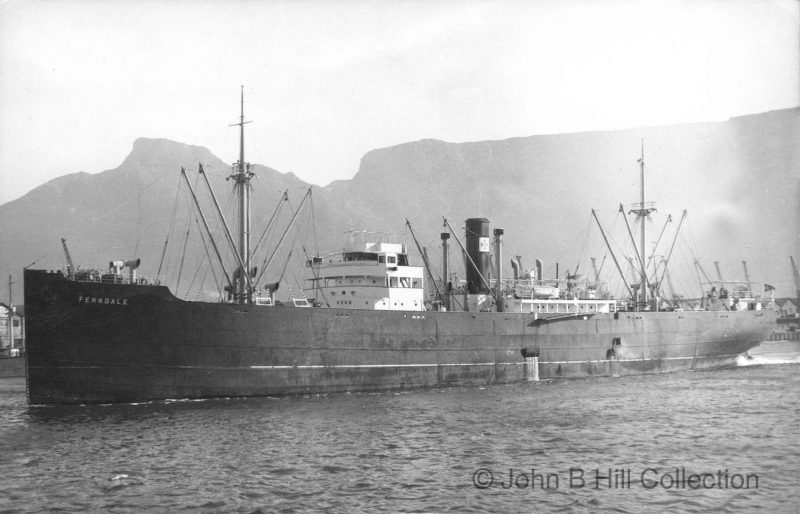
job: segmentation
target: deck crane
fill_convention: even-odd
[[[66,260],[67,266],[67,274],[71,277],[74,271],[74,267],[69,251],[67,247],[65,238],[61,238],[62,245]]]

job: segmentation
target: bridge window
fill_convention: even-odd
[[[345,252],[343,255],[343,260],[346,262],[359,261],[374,262],[378,260],[378,255],[374,253],[368,252]]]
[[[394,256],[387,256],[387,263],[390,264],[396,264],[396,257]]]
[[[396,288],[397,286],[398,288],[398,277],[390,277],[390,287]]]

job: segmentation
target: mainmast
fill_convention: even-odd
[[[645,222],[648,215],[656,210],[654,207],[645,205],[645,177],[644,170],[645,166],[644,157],[643,140],[642,138],[641,149],[641,156],[637,161],[640,166],[640,201],[639,208],[631,211],[636,214],[640,224],[640,233],[641,239],[639,252],[641,269],[640,270],[639,303],[643,309],[647,302],[647,278],[645,260],[646,228]]]
[[[240,127],[240,145],[239,160],[232,166],[233,172],[228,178],[233,178],[238,195],[239,209],[239,246],[238,250],[244,267],[235,274],[236,282],[236,301],[240,303],[252,303],[252,288],[250,284],[250,253],[249,248],[250,226],[250,181],[254,174],[250,170],[250,163],[246,163],[244,159],[244,125],[251,122],[244,120],[243,86],[241,86],[241,107],[240,122],[232,125]]]

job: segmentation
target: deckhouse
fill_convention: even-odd
[[[330,308],[418,311],[424,311],[423,268],[409,265],[406,243],[388,242],[363,242],[349,247],[340,252],[321,257],[315,257],[305,262],[309,272],[304,291],[309,298],[315,298],[317,303]]]

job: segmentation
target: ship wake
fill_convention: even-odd
[[[737,357],[736,365],[740,367],[750,366],[769,365],[800,364],[800,353],[775,353],[777,354],[762,355],[744,354]]]

